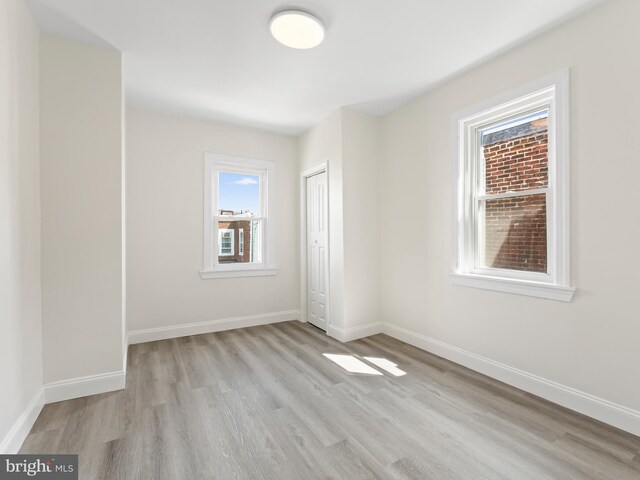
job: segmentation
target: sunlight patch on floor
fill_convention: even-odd
[[[350,373],[366,374],[371,375],[382,375],[384,374],[351,355],[339,354],[333,354],[323,353],[324,356],[338,365]]]
[[[398,368],[396,364],[387,359],[383,358],[375,357],[371,357],[365,356],[364,358],[369,362],[373,364],[391,374],[395,376],[402,376],[406,375],[406,372]]]

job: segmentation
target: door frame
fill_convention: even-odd
[[[327,238],[326,244],[327,254],[325,258],[326,305],[325,316],[325,327],[327,336],[329,334],[330,316],[330,254],[330,213],[329,200],[330,188],[328,162],[323,163],[302,172],[300,176],[300,284],[301,288],[300,293],[300,298],[301,306],[300,311],[301,321],[306,323],[308,320],[307,273],[307,179],[324,172],[327,176],[327,199],[326,203],[327,221]]]

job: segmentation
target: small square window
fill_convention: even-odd
[[[219,245],[219,257],[229,257],[234,255],[234,229],[223,228],[219,228]],[[224,259],[219,259],[219,261],[224,261]]]

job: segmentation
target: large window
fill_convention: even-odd
[[[560,74],[552,78],[456,116],[454,123],[456,184],[455,241],[453,282],[458,284],[568,301],[575,290],[569,286],[568,215],[568,74]]]
[[[276,273],[273,246],[274,224],[274,213],[271,209],[275,168],[273,162],[225,155],[205,154],[204,257],[204,267],[201,273],[203,278],[213,278],[235,276],[247,276],[272,275]]]

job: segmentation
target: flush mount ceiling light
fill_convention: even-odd
[[[286,46],[297,49],[308,49],[316,47],[323,41],[325,33],[324,25],[317,18],[310,14],[302,11],[294,10],[288,10],[277,13],[271,18],[270,25],[270,30],[275,39]]]

